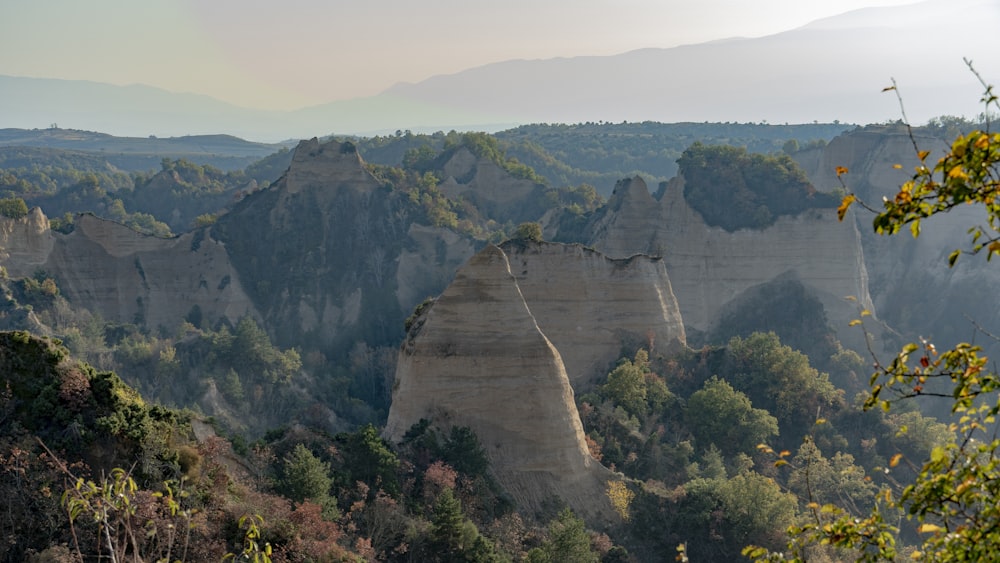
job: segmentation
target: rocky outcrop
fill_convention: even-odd
[[[140,324],[154,328],[176,329],[195,309],[204,323],[211,326],[223,319],[234,324],[245,314],[256,315],[256,311],[240,284],[223,245],[207,236],[205,228],[168,239],[141,234],[123,225],[88,214],[77,215],[74,230],[68,234],[52,232],[44,215],[36,207],[23,219],[0,219],[0,231],[4,236],[4,255],[0,262],[12,277],[27,277],[41,269],[55,279],[61,293],[72,303],[78,304],[107,319]]]
[[[384,435],[398,442],[412,425],[426,418],[438,427],[469,426],[481,441],[496,478],[522,508],[537,509],[554,495],[560,498],[594,525],[608,518],[611,512],[604,488],[613,475],[590,456],[560,352],[541,331],[521,291],[505,252],[491,245],[470,259],[432,306],[415,321],[400,350],[393,399]]]
[[[15,219],[0,216],[0,263],[6,268],[9,275],[16,278],[30,276],[45,263],[54,243],[53,233],[49,229],[49,223],[47,218],[38,207],[31,209],[26,217]]]
[[[875,233],[871,222],[875,214],[859,209],[853,216],[860,230],[866,259],[871,296],[880,318],[912,340],[918,337],[934,338],[939,347],[975,338],[971,319],[994,334],[1000,332],[1000,304],[993,295],[998,279],[997,264],[986,263],[985,256],[963,256],[952,269],[947,266],[947,256],[952,250],[970,247],[971,238],[966,230],[974,224],[985,224],[985,210],[980,206],[963,206],[922,222],[921,235],[915,239],[905,230],[896,236],[882,236]],[[912,140],[905,128],[893,126],[871,126],[838,136],[825,147],[799,152],[795,156],[817,187],[840,186],[835,174],[836,166],[842,166],[850,170],[843,178],[849,190],[877,209],[882,197],[894,197],[901,185],[909,179],[918,163],[913,142],[922,150],[932,151],[927,161],[932,164],[944,153],[946,142],[918,130]]]
[[[269,188],[245,198],[228,214],[220,218],[212,235],[224,242],[242,279],[255,280],[248,291],[267,322],[275,341],[286,346],[300,345],[304,339],[333,355],[345,354],[355,342],[362,340],[373,346],[397,342],[402,336],[403,321],[415,305],[429,295],[436,295],[446,286],[454,272],[475,250],[470,239],[448,230],[419,225],[420,214],[405,192],[393,189],[371,175],[352,143],[321,143],[315,139],[298,144],[286,173]]]
[[[540,242],[510,241],[500,246],[507,256],[519,288],[541,330],[560,352],[571,382],[578,392],[589,389],[607,373],[621,355],[622,349],[651,348],[669,354],[684,346],[686,341],[682,318],[662,258],[643,255],[622,259],[613,259],[585,246]]]
[[[651,196],[641,178],[636,177],[619,183],[603,214],[595,219],[589,227],[591,245],[610,256],[625,257],[641,253],[662,254],[685,325],[697,331],[706,331],[713,325],[725,305],[747,290],[791,272],[823,302],[828,317],[839,338],[857,348],[863,348],[862,334],[847,328],[847,322],[858,315],[857,304],[845,300],[845,296],[854,296],[865,308],[872,309],[868,291],[868,279],[858,231],[853,224],[838,222],[835,211],[830,209],[809,210],[796,216],[780,216],[771,227],[761,230],[743,229],[732,232],[709,226],[683,199],[683,178],[676,178],[661,190],[657,199]]]
[[[407,231],[410,244],[402,249],[398,258],[395,278],[397,291],[396,297],[401,311],[409,312],[425,299],[439,294],[451,281],[456,271],[475,253],[476,249],[472,241],[448,229],[413,223]]]
[[[417,303],[444,290],[455,272],[477,249],[476,242],[451,230],[421,225],[422,210],[409,200],[409,194],[393,189],[371,175],[353,144],[313,140],[300,142],[284,175],[270,187],[247,195],[212,225],[169,239],[142,235],[120,224],[85,214],[77,220],[74,231],[67,235],[50,231],[46,217],[37,209],[23,219],[0,219],[0,262],[13,278],[29,276],[41,269],[54,276],[65,297],[102,315],[106,320],[175,329],[195,308],[208,327],[223,319],[233,322],[248,312],[262,322],[277,345],[318,347],[329,357],[344,356],[358,340],[373,346],[393,345],[403,337],[403,321]],[[175,172],[162,172],[154,184],[165,188],[177,180]]]
[[[509,221],[516,223],[536,218],[541,211],[532,199],[541,198],[545,187],[529,180],[514,177],[494,161],[478,157],[466,147],[458,147],[442,166],[441,171],[445,178],[438,187],[445,195],[454,200],[464,199],[472,202],[483,215],[502,223]]]

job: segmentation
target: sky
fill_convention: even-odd
[[[399,82],[411,82],[504,60],[617,54],[641,48],[669,47],[735,37],[760,37],[799,27],[814,20],[870,6],[888,6],[915,3],[911,0],[512,0],[501,2],[470,0],[3,0],[0,4],[0,75],[87,80],[121,85],[144,84],[176,92],[204,94],[237,105],[259,109],[287,110],[374,95]]]

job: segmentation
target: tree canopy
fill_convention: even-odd
[[[679,172],[685,179],[684,195],[688,203],[703,216],[706,223],[732,231],[744,228],[764,228],[772,224],[780,215],[795,215],[809,208],[832,208],[836,206],[836,198],[830,194],[819,192],[810,184],[804,171],[786,154],[769,155],[748,153],[745,148],[724,145],[708,146],[696,141],[678,159]]]

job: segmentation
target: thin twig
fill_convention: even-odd
[[[918,157],[918,159],[921,152],[916,140],[911,124],[906,114],[903,99],[900,93],[895,79],[891,77],[892,86],[883,89],[883,92],[890,90],[894,92],[897,98],[903,123],[907,130],[908,136]]]

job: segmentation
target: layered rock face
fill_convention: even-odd
[[[475,250],[469,239],[447,230],[419,225],[414,207],[405,193],[393,190],[371,175],[351,143],[320,143],[315,139],[298,144],[287,172],[273,186],[244,199],[230,213],[220,218],[212,235],[225,243],[241,278],[255,280],[248,290],[277,342],[290,347],[307,339],[336,354],[344,351],[361,339],[374,346],[399,340],[406,315],[425,297],[437,294],[446,286],[454,272]]]
[[[0,219],[0,262],[13,277],[31,276],[40,268],[55,277],[60,290],[72,301],[100,313],[105,319],[156,327],[176,328],[197,305],[208,327],[222,318],[234,323],[245,313],[257,317],[279,345],[294,346],[306,341],[336,356],[362,340],[373,346],[399,342],[403,320],[422,299],[442,292],[455,272],[476,251],[475,241],[449,230],[422,225],[420,212],[403,192],[393,190],[371,175],[352,144],[322,143],[304,140],[294,151],[288,171],[273,186],[248,195],[212,226],[169,239],[145,236],[116,223],[84,214],[69,236],[49,231],[47,218],[37,209],[23,219]]]
[[[973,224],[985,224],[985,210],[980,206],[962,206],[922,222],[920,237],[915,239],[905,231],[891,237],[875,234],[871,222],[875,215],[859,209],[854,216],[862,236],[872,299],[880,317],[908,339],[920,336],[935,339],[939,346],[974,338],[972,319],[995,335],[1000,329],[1000,304],[994,295],[999,273],[996,264],[986,262],[985,256],[963,256],[952,269],[947,266],[947,256],[953,250],[970,248],[971,238],[967,231]],[[794,155],[816,186],[822,189],[839,185],[835,173],[836,166],[848,167],[849,173],[843,178],[849,189],[877,209],[882,197],[894,197],[901,185],[911,178],[915,166],[919,165],[910,136],[902,129],[870,127],[841,135],[821,149],[803,151]],[[919,135],[914,138],[920,149],[932,151],[927,161],[934,164],[947,147],[941,139]]]
[[[661,191],[659,200],[651,196],[641,177],[619,182],[603,216],[597,218],[589,227],[591,245],[610,256],[625,257],[641,253],[662,254],[685,325],[702,332],[709,330],[726,304],[747,290],[783,275],[792,274],[821,299],[832,326],[842,341],[858,348],[863,346],[859,332],[847,330],[847,323],[858,314],[857,305],[843,298],[853,296],[866,308],[873,309],[868,292],[868,279],[858,231],[853,224],[838,222],[834,209],[810,210],[793,217],[782,216],[771,226],[763,230],[743,229],[732,232],[708,225],[683,199],[683,178],[676,178]]]
[[[140,234],[123,225],[87,214],[77,216],[74,231],[66,235],[50,231],[45,216],[36,207],[23,219],[0,219],[4,253],[1,262],[12,277],[26,277],[41,269],[54,278],[61,292],[67,299],[109,319],[174,329],[197,307],[204,322],[212,324],[222,318],[234,323],[245,314],[256,315],[256,311],[240,284],[223,245],[207,237],[204,229],[167,239]]]
[[[540,328],[561,353],[570,380],[577,391],[589,389],[608,372],[620,356],[623,348],[652,348],[659,352],[670,353],[684,346],[686,341],[682,318],[662,259],[643,255],[622,259],[612,259],[592,249],[579,245],[509,241],[501,247],[507,255],[519,288]]]
[[[449,197],[456,200],[465,199],[473,202],[484,215],[502,223],[506,221],[518,222],[523,219],[526,212],[530,216],[531,198],[540,195],[543,190],[541,186],[531,181],[513,177],[493,161],[478,157],[467,148],[461,146],[442,167],[446,179],[437,187]]]
[[[556,495],[593,523],[607,520],[611,512],[604,488],[613,475],[589,455],[570,383],[559,351],[542,332],[523,295],[504,250],[491,245],[473,257],[457,274],[453,282],[414,324],[401,349],[396,374],[396,385],[385,431],[387,438],[398,442],[412,425],[426,418],[439,427],[468,426],[478,435],[498,480],[520,506],[536,510],[549,497]]]
[[[55,238],[49,228],[48,218],[42,213],[41,209],[36,207],[31,209],[26,217],[15,219],[0,217],[0,264],[3,264],[11,277],[22,277],[31,275],[44,264],[52,250]]]

